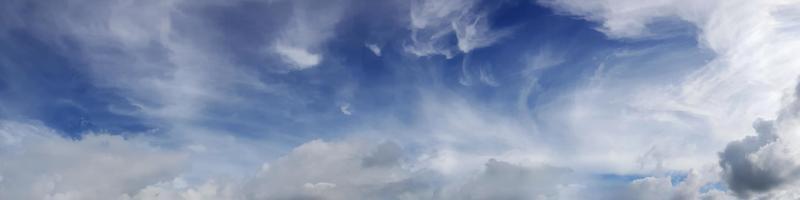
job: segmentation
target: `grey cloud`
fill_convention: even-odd
[[[753,125],[759,135],[755,136],[749,136],[740,141],[735,141],[729,144],[720,155],[720,165],[725,171],[725,176],[730,187],[734,191],[743,196],[750,192],[763,192],[776,187],[791,179],[793,177],[781,177],[777,174],[773,172],[774,169],[760,167],[753,160],[749,159],[749,155],[757,152],[764,146],[774,143],[777,139],[772,121],[758,121]]]
[[[570,169],[547,166],[536,167],[534,168],[521,166],[510,163],[492,159],[487,162],[484,171],[475,179],[467,183],[459,190],[459,194],[453,199],[505,199],[509,200],[518,199],[555,199],[558,195],[558,188],[559,184],[565,184],[567,180],[567,176],[571,173]]]
[[[391,166],[396,165],[400,163],[403,156],[403,151],[401,147],[395,143],[391,142],[385,142],[377,146],[374,151],[362,159],[362,165],[365,167],[370,167]]]
[[[130,192],[135,192],[150,184],[171,179],[185,169],[183,163],[186,158],[186,154],[157,148],[143,141],[102,134],[87,134],[80,141],[60,137],[55,131],[37,124],[24,123],[11,121],[0,121],[0,161],[0,175],[3,179],[0,183],[0,199],[114,199],[119,198]]]
[[[796,131],[797,113],[800,100],[800,83],[795,90],[794,101],[784,107],[776,120],[767,121],[759,119],[752,125],[758,135],[748,136],[741,140],[731,142],[719,155],[720,159],[719,164],[722,168],[724,177],[731,190],[741,197],[747,197],[756,194],[769,192],[795,182],[800,176],[800,164],[796,155],[796,147],[792,142],[792,136]]]

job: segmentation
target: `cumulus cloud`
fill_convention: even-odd
[[[184,162],[187,154],[158,148],[143,141],[102,134],[89,134],[78,140],[63,138],[54,131],[40,125],[9,121],[0,121],[0,133],[3,137],[0,146],[0,160],[5,160],[0,165],[0,173],[4,179],[0,183],[0,199],[116,199],[127,193],[135,192],[147,185],[175,177],[185,169]]]
[[[795,183],[800,176],[800,167],[798,146],[796,133],[798,129],[798,119],[800,87],[795,90],[794,100],[781,111],[777,119],[771,121],[757,120],[753,126],[758,135],[746,137],[742,140],[731,142],[720,155],[719,165],[723,168],[723,175],[730,188],[740,197],[748,197],[753,194],[768,193],[778,189],[782,189]],[[787,189],[791,191],[796,189]]]
[[[457,199],[543,199],[557,199],[559,192],[558,187],[566,183],[571,172],[570,169],[547,166],[543,166],[535,168],[526,167],[491,159],[486,163],[484,171],[478,176],[461,187]]]

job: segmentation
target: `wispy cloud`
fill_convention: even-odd
[[[302,0],[304,1],[292,1],[292,13],[288,23],[283,27],[282,32],[279,37],[274,40],[273,49],[295,69],[303,70],[319,65],[323,58],[321,51],[324,44],[327,40],[334,36],[335,28],[342,16],[348,1],[337,1],[325,2],[318,6],[319,2]]]
[[[420,1],[412,1],[410,11],[411,24],[410,27],[412,31],[411,42],[404,47],[406,51],[417,56],[443,55],[449,58],[453,57],[455,53],[468,53],[473,50],[491,45],[503,37],[511,33],[509,29],[492,29],[486,18],[488,14],[487,11],[476,8],[477,1],[469,0],[447,0],[439,1],[422,0]],[[454,33],[457,43],[455,45],[447,43]]]

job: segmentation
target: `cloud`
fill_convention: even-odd
[[[606,179],[602,178],[596,179],[583,179],[578,183],[562,186],[559,190],[559,195],[557,199],[605,199],[638,200],[642,199],[653,200],[691,200],[695,199],[712,200],[736,199],[723,188],[719,188],[718,178],[715,173],[720,170],[714,166],[705,168],[701,170],[690,170],[684,174],[666,174],[647,176],[643,177],[637,176],[621,176],[623,180]],[[626,180],[632,177],[637,177],[630,180]]]
[[[346,6],[350,1],[344,0],[319,2],[321,1],[302,0],[300,1],[291,1],[292,6],[291,15],[289,21],[283,28],[280,35],[273,40],[272,48],[289,64],[293,66],[293,69],[301,70],[313,67],[319,64],[323,59],[322,53],[310,53],[313,52],[321,52],[324,44],[327,40],[334,36],[336,26],[343,17]]]
[[[490,71],[491,67],[485,66],[483,67],[481,67],[479,73],[480,77],[480,81],[487,85],[495,87],[499,86],[499,84]]]
[[[703,187],[711,185],[716,177],[711,177],[701,174],[706,172],[699,172],[691,169],[683,180],[676,182],[672,176],[655,176],[647,177],[635,180],[628,184],[624,192],[627,199],[645,199],[684,200],[695,199],[731,199],[733,197],[718,189],[708,189],[702,191]]]
[[[363,140],[352,140],[333,142],[314,140],[298,146],[287,154],[265,166],[262,170],[242,180],[224,181],[209,180],[199,184],[188,183],[179,178],[154,183],[124,197],[137,200],[166,199],[356,199],[492,199],[500,198],[511,199],[556,198],[561,192],[561,188],[572,180],[570,169],[548,166],[528,166],[491,159],[485,162],[484,167],[470,166],[479,170],[453,174],[444,174],[431,167],[430,159],[421,159],[410,151],[391,141],[376,143]]]
[[[456,34],[458,47],[461,52],[468,53],[475,49],[486,47],[493,44],[503,37],[510,33],[508,29],[498,30],[491,30],[485,15],[466,15],[459,18],[451,23],[452,27]]]
[[[0,184],[0,198],[5,199],[115,199],[126,193],[134,192],[152,183],[168,180],[184,170],[186,154],[158,148],[140,140],[102,134],[89,134],[78,140],[63,138],[51,129],[39,125],[4,120],[0,122],[0,133],[3,137],[0,146],[0,160],[11,161],[0,164],[0,175],[4,176]]]
[[[566,183],[568,176],[572,172],[568,169],[548,166],[534,167],[526,167],[491,159],[486,163],[484,171],[474,179],[468,182],[459,189],[458,199],[544,199],[557,199],[558,195],[558,186]]]
[[[411,2],[410,15],[411,43],[405,44],[404,49],[407,52],[417,56],[443,55],[449,59],[459,52],[468,53],[476,49],[486,47],[493,44],[510,33],[509,29],[492,30],[487,18],[490,11],[478,9],[476,5],[479,1],[471,0],[417,0]],[[452,39],[454,33],[456,44],[452,44],[448,41]]]
[[[278,44],[274,47],[276,52],[282,56],[286,61],[286,62],[291,63],[294,68],[299,70],[306,69],[310,68],[319,64],[322,58],[321,55],[317,54],[310,53],[305,49],[298,48],[294,47],[286,46]]]
[[[539,0],[538,3],[555,8],[559,11],[568,14],[581,16],[589,20],[600,22],[602,26],[598,29],[610,37],[616,39],[623,38],[650,37],[661,33],[656,32],[652,32],[650,24],[673,17],[679,17],[692,23],[701,23],[709,18],[707,11],[713,10],[718,5],[718,1],[705,1],[701,2],[682,0],[660,0],[643,2],[627,0],[606,0],[587,2],[572,0]]]
[[[794,179],[793,175],[788,177],[783,167],[787,167],[791,168],[792,165],[776,167],[772,167],[756,162],[769,162],[761,160],[754,160],[754,158],[764,158],[756,155],[771,154],[766,152],[755,154],[768,145],[774,143],[777,139],[774,128],[771,122],[758,121],[754,126],[758,134],[757,136],[749,136],[743,140],[734,142],[728,145],[724,151],[720,154],[720,164],[725,170],[727,179],[731,189],[743,196],[749,192],[764,192],[783,184],[788,181]]]
[[[173,179],[175,180],[162,182],[152,185],[146,187],[133,196],[127,195],[123,195],[119,200],[225,200],[246,199],[241,196],[239,189],[232,184],[223,185],[212,181],[207,182],[198,186],[188,186],[186,182],[179,178]]]
[[[797,141],[798,137],[794,136],[798,129],[800,101],[800,85],[798,85],[793,96],[794,100],[785,106],[776,120],[771,121],[757,120],[753,126],[757,134],[756,136],[748,136],[741,140],[729,143],[720,156],[719,164],[722,168],[724,177],[730,188],[740,197],[748,197],[755,194],[772,192],[777,189],[782,189],[795,183],[800,176],[800,152],[797,148]]]
[[[375,55],[377,56],[381,56],[381,47],[380,47],[376,44],[374,44],[366,43],[365,46],[366,47]]]
[[[345,103],[341,105],[340,104],[339,108],[342,114],[348,115],[352,115],[353,113],[351,106],[349,103]]]
[[[270,168],[251,182],[253,189],[248,192],[255,192],[253,198],[264,199],[318,198],[327,199],[509,199],[531,199],[558,195],[558,186],[569,181],[570,170],[562,168],[547,166],[534,167],[524,166],[496,160],[489,160],[481,171],[475,172],[474,178],[446,176],[426,167],[426,161],[415,159],[409,152],[393,142],[384,142],[377,145],[354,141],[336,142],[327,142],[316,140],[302,145],[272,164]]]
[[[537,86],[539,77],[542,71],[547,69],[564,63],[565,59],[563,54],[556,53],[554,49],[550,47],[543,47],[534,53],[528,53],[523,56],[522,62],[526,64],[521,72],[522,78],[526,79],[525,85],[523,85],[519,95],[517,98],[517,107],[524,115],[524,117],[529,117],[530,113],[529,102],[530,97],[533,93]]]
[[[271,163],[269,169],[263,172],[255,179],[249,182],[247,191],[254,199],[284,199],[307,198],[342,199],[396,198],[404,192],[412,191],[398,191],[398,193],[386,193],[380,192],[395,184],[404,184],[403,181],[410,179],[414,173],[405,166],[405,155],[396,144],[389,142],[376,145],[360,142],[328,142],[316,140],[304,144],[296,148],[289,154]]]

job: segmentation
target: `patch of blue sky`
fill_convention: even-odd
[[[701,187],[700,187],[699,191],[702,192],[706,192],[714,190],[723,191],[728,191],[728,189],[726,185],[722,182],[712,182],[707,184],[706,184]]]

